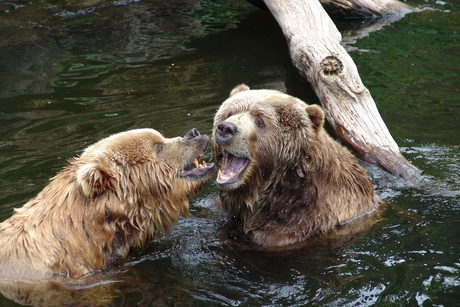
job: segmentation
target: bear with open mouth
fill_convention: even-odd
[[[221,206],[230,218],[235,219],[255,243],[264,246],[284,246],[304,241],[312,235],[324,232],[339,225],[374,211],[378,205],[379,199],[374,192],[374,188],[366,172],[359,164],[356,158],[345,148],[331,138],[324,129],[324,113],[318,105],[309,105],[296,98],[274,90],[251,90],[244,84],[233,89],[229,97],[219,108],[214,118],[213,135],[213,152],[219,168],[216,182],[221,190],[220,197]]]
[[[44,189],[0,225],[0,279],[14,279],[37,280],[60,276],[67,278],[78,278],[93,271],[103,269],[126,257],[130,251],[144,247],[154,238],[168,233],[180,216],[188,217],[189,199],[203,187],[213,174],[214,163],[199,162],[209,142],[209,137],[202,135],[195,128],[188,131],[184,137],[166,138],[155,129],[135,129],[110,136],[89,147],[78,157],[70,161],[69,165],[56,175]]]

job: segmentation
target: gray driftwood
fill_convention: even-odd
[[[416,185],[421,179],[421,172],[401,154],[397,145],[381,117],[374,101],[368,89],[363,85],[356,66],[352,59],[341,44],[341,35],[332,21],[318,0],[264,0],[266,5],[277,21],[281,28],[288,43],[291,58],[294,65],[300,73],[311,85],[319,99],[326,114],[328,120],[338,137],[356,152],[360,158],[406,180],[409,185]],[[365,2],[388,2],[387,0]]]
[[[402,2],[395,0],[320,0],[323,6],[330,15],[336,17],[364,17],[379,16],[403,14],[410,12],[414,9]]]

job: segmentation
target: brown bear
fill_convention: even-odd
[[[324,129],[324,113],[318,105],[308,105],[296,98],[274,90],[251,90],[244,84],[233,89],[229,97],[221,106],[215,115],[213,131],[213,150],[219,169],[216,181],[221,190],[220,195],[221,206],[230,218],[235,219],[254,242],[261,246],[274,247],[283,246],[304,241],[312,235],[322,233],[334,227],[374,211],[380,199],[375,195],[373,186],[365,171],[349,151],[331,138]]]
[[[212,176],[213,164],[199,161],[210,139],[192,128],[184,137],[166,138],[154,129],[137,129],[110,136],[89,147],[51,180],[49,184],[37,196],[15,211],[14,215],[0,224],[0,278],[36,280],[59,276],[77,278],[93,271],[102,269],[127,256],[130,251],[145,246],[152,238],[168,233],[180,215],[187,217],[189,200]]]

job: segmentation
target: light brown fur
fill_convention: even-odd
[[[154,237],[168,233],[180,216],[188,216],[188,198],[195,194],[208,180],[212,165],[207,165],[198,177],[184,177],[182,172],[184,167],[204,151],[209,138],[201,135],[194,128],[183,137],[165,138],[158,132],[152,129],[138,129],[117,134],[102,140],[86,149],[81,156],[71,161],[69,165],[52,179],[48,186],[0,225],[0,278],[5,278],[33,280],[60,276],[78,278],[92,271],[102,269],[127,256],[131,250],[143,247]]]
[[[257,244],[264,246],[283,246],[304,241],[312,235],[323,232],[375,210],[379,200],[365,171],[350,152],[331,138],[323,128],[324,114],[320,107],[306,104],[297,98],[272,90],[250,90],[246,85],[240,85],[231,92],[231,97],[224,102],[217,112],[214,120],[213,139],[213,150],[220,168],[217,182],[221,188],[220,199],[223,208],[231,218],[235,219]],[[234,173],[238,173],[242,167],[243,161],[236,166],[234,156],[246,158],[245,168],[236,181]]]

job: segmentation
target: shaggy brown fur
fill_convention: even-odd
[[[378,198],[374,193],[373,186],[366,173],[351,153],[328,136],[323,127],[324,114],[320,107],[306,104],[298,99],[273,90],[250,90],[246,85],[240,85],[231,92],[231,97],[224,102],[215,116],[213,134],[213,150],[220,168],[216,182],[221,188],[220,198],[222,205],[228,216],[237,220],[255,243],[265,246],[282,246],[302,241],[314,234],[319,233],[373,211],[377,206]]]
[[[209,140],[208,136],[203,136],[195,129],[190,130],[184,137],[165,138],[158,132],[152,129],[139,129],[117,134],[102,140],[86,149],[81,156],[75,159],[61,172],[36,196],[0,225],[0,278],[26,279],[30,280],[48,278],[57,275],[74,278],[80,277],[94,270],[100,270],[120,259],[126,257],[129,250],[144,247],[153,237],[167,233],[176,222],[179,215],[188,216],[188,198],[195,194],[208,180],[212,172],[213,164],[198,165],[197,161],[203,152]],[[193,162],[199,167],[183,171],[186,166]]]

